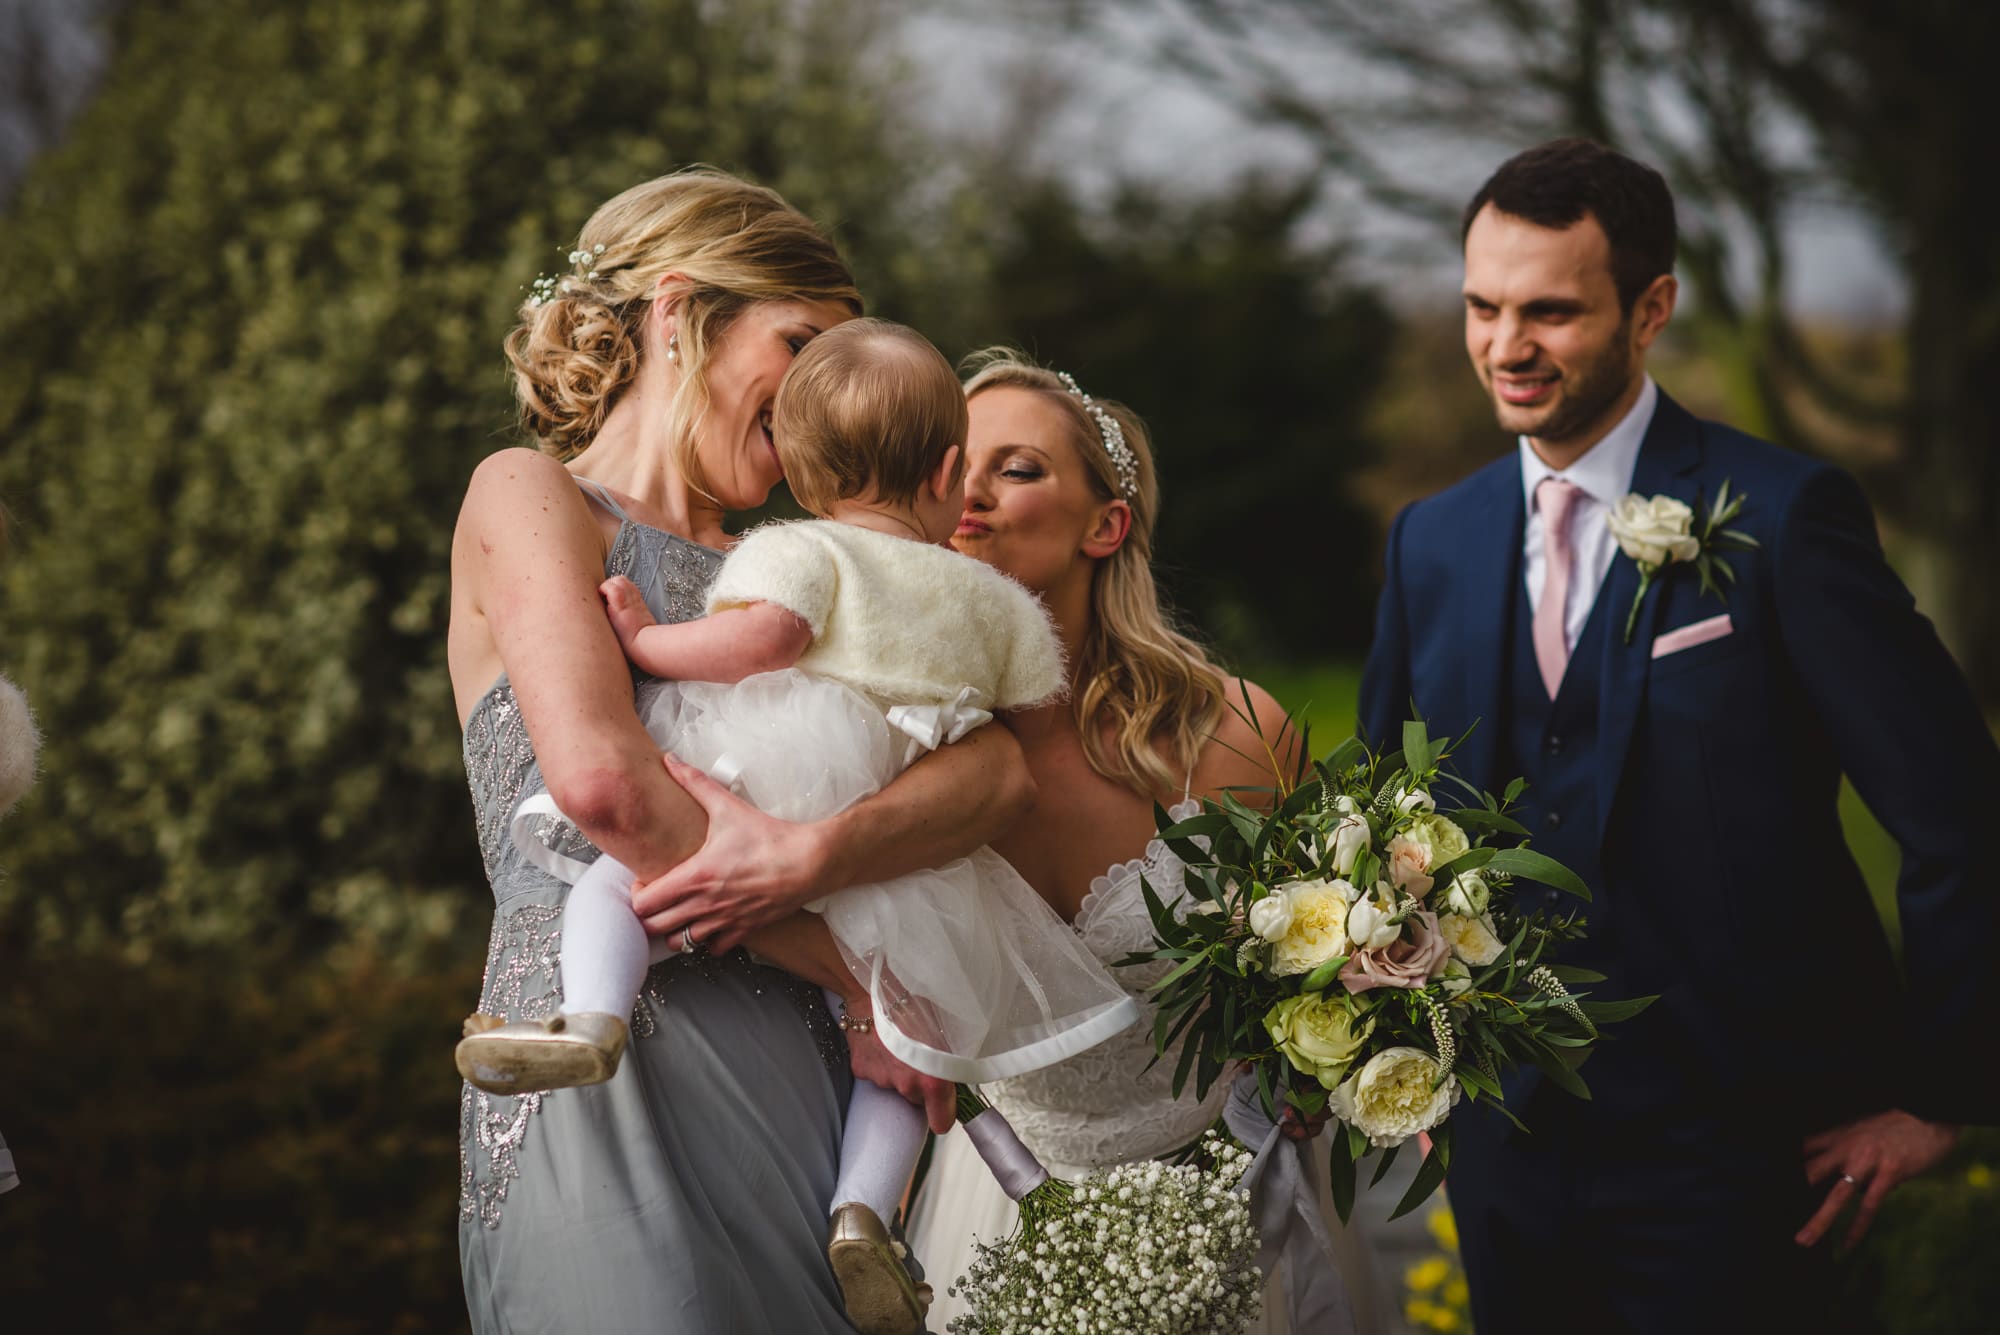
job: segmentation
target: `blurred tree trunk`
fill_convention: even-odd
[[[1291,129],[1315,150],[1330,186],[1360,187],[1381,205],[1451,228],[1469,184],[1440,180],[1439,155],[1491,144],[1494,160],[1551,135],[1579,132],[1617,144],[1667,173],[1683,215],[1682,273],[1695,297],[1689,315],[1708,343],[1739,357],[1759,420],[1743,423],[1792,446],[1836,455],[1859,472],[1897,538],[1898,559],[1989,710],[2000,707],[2000,609],[1987,587],[1985,549],[2000,518],[2000,424],[1990,398],[2000,391],[2000,221],[1974,201],[2000,174],[2000,152],[1984,107],[2000,47],[2000,8],[1941,0],[1430,0],[1390,6],[1363,0],[1130,0],[1162,33],[1155,57],[1256,119]],[[1908,284],[1902,334],[1907,371],[1887,389],[1826,365],[1786,310],[1796,220],[1830,204],[1857,211],[1879,224]],[[1873,434],[1894,440],[1888,462],[1856,457],[1839,442]]]

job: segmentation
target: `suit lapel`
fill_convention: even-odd
[[[1469,535],[1463,551],[1468,565],[1462,614],[1465,680],[1465,726],[1478,725],[1456,755],[1459,776],[1485,790],[1494,790],[1498,784],[1499,742],[1507,720],[1503,709],[1511,617],[1521,571],[1525,508],[1518,458],[1511,467],[1493,468],[1488,477],[1477,529]]]
[[[1684,575],[1669,566],[1656,576],[1638,612],[1629,645],[1623,634],[1625,619],[1641,584],[1637,564],[1621,552],[1615,557],[1600,595],[1608,621],[1600,672],[1598,769],[1596,789],[1600,844],[1606,832],[1635,724],[1644,701],[1664,582]],[[1645,497],[1663,493],[1694,503],[1694,472],[1702,457],[1698,421],[1662,392],[1636,461],[1631,490]]]

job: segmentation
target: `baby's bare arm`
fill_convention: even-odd
[[[732,683],[749,676],[793,666],[811,642],[811,627],[794,613],[770,603],[750,603],[681,623],[657,623],[630,581],[619,577],[605,581],[600,590],[615,631],[628,658],[653,676],[672,679]]]

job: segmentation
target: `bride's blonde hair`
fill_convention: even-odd
[[[1197,642],[1175,628],[1160,598],[1151,568],[1159,491],[1149,436],[1141,419],[1124,404],[1093,397],[1093,404],[1117,422],[1136,467],[1135,487],[1125,494],[1099,426],[1056,374],[1009,348],[990,348],[967,357],[966,397],[1001,386],[1037,391],[1059,410],[1100,500],[1125,499],[1133,519],[1127,540],[1093,570],[1090,620],[1075,658],[1071,705],[1087,760],[1097,772],[1146,796],[1179,792],[1224,712],[1226,677]]]
[[[753,303],[770,300],[837,301],[860,315],[863,303],[850,271],[831,242],[812,221],[773,191],[711,168],[693,167],[634,186],[599,207],[582,229],[567,272],[537,282],[504,346],[513,370],[522,423],[546,452],[566,461],[590,445],[620,395],[638,374],[645,323],[661,277],[678,273],[690,283],[679,314],[677,360],[683,374],[670,411],[670,435],[683,476],[705,491],[694,448],[709,399],[704,373],[708,358],[733,320]]]

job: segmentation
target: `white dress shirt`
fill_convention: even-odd
[[[1524,575],[1531,611],[1538,609],[1545,576],[1546,557],[1542,521],[1536,502],[1537,487],[1544,478],[1559,477],[1581,489],[1570,516],[1570,536],[1574,561],[1564,628],[1567,646],[1573,651],[1618,549],[1607,523],[1612,507],[1629,492],[1640,448],[1657,406],[1657,387],[1648,375],[1632,408],[1606,435],[1566,470],[1558,471],[1545,464],[1524,435],[1518,441],[1527,515],[1524,536]]]

